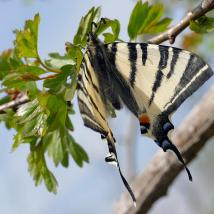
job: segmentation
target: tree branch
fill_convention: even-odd
[[[3,111],[9,108],[16,108],[16,107],[29,101],[29,99],[27,95],[25,94],[20,94],[16,99],[4,104],[0,105],[0,113],[1,113],[5,112]]]
[[[191,11],[187,13],[187,15],[177,24],[161,34],[150,39],[148,42],[154,44],[158,44],[163,42],[167,40],[169,40],[170,44],[173,44],[177,35],[183,31],[183,30],[189,26],[190,22],[190,21],[195,20],[213,9],[214,9],[214,0],[203,0],[200,5],[199,5]]]
[[[137,201],[137,208],[133,207],[133,203],[130,199],[129,195],[126,193],[123,194],[120,200],[115,206],[115,210],[117,214],[123,214],[146,213],[150,209],[154,202],[162,196],[166,195],[167,191],[169,187],[177,176],[183,169],[183,167],[178,161],[174,154],[170,153],[164,153],[163,151],[159,151],[154,157],[142,174],[136,177],[133,183],[132,187],[136,197]],[[205,95],[197,106],[195,106],[191,112],[178,129],[176,129],[172,136],[172,142],[177,146],[186,162],[187,163],[194,159],[198,153],[206,143],[214,134],[214,85],[213,85],[209,92]]]

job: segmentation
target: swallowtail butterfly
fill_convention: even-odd
[[[118,169],[123,182],[130,194],[134,202],[136,201],[135,197],[128,183],[122,174],[119,163],[115,146],[116,141],[108,124],[107,119],[113,109],[120,110],[123,104],[139,119],[141,133],[151,137],[164,151],[171,150],[176,154],[178,159],[184,166],[188,174],[189,180],[192,180],[192,176],[176,146],[169,140],[168,132],[174,127],[170,120],[172,114],[183,102],[187,98],[193,93],[208,79],[213,75],[212,69],[200,58],[196,55],[188,51],[173,47],[143,43],[132,43],[116,42],[105,44],[99,40],[92,29],[88,34],[88,39],[87,48],[83,59],[78,77],[78,101],[79,107],[85,126],[86,126],[101,134],[101,138],[107,140],[109,155],[105,158],[106,162],[116,165]]]

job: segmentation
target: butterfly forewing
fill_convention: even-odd
[[[101,97],[101,95],[99,91],[99,86],[96,74],[91,64],[87,54],[85,54],[78,77],[78,102],[81,114],[85,125],[92,129],[101,133],[102,134],[107,134],[109,130],[107,121],[106,120],[107,117],[106,108]]]
[[[113,50],[115,53],[115,64],[117,69],[130,84],[133,89],[137,101],[142,108],[145,107],[148,113],[155,115],[159,114],[164,111],[168,111],[169,114],[176,110],[185,99],[189,96],[209,78],[213,74],[212,71],[204,61],[196,55],[190,52],[182,50],[178,48],[144,43],[117,43],[113,44],[107,44],[106,47],[107,51],[111,53]]]

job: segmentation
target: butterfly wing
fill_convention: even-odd
[[[100,133],[102,138],[107,140],[109,150],[109,154],[105,159],[108,163],[118,166],[119,172],[124,184],[128,190],[134,202],[136,201],[135,197],[128,183],[124,177],[121,171],[119,163],[117,158],[117,154],[115,146],[115,140],[113,136],[112,132],[108,125],[107,118],[109,109],[108,107],[106,98],[101,90],[103,89],[99,81],[98,75],[95,71],[94,65],[95,64],[91,63],[90,54],[86,52],[81,67],[78,77],[78,82],[77,93],[78,101],[80,112],[84,122],[84,125]],[[115,99],[110,99],[114,104]]]
[[[165,152],[168,148],[174,151],[180,160],[184,165],[184,162],[176,147],[170,142],[168,135],[169,130],[174,128],[170,120],[170,116],[183,102],[187,98],[193,93],[209,78],[213,75],[213,72],[209,66],[198,56],[190,52],[180,49],[172,47],[142,43],[113,43],[105,45],[106,51],[112,64],[114,64],[114,70],[122,75],[122,76],[131,89],[133,95],[139,107],[137,115],[141,125],[141,133],[146,134],[154,139],[158,145],[162,147]],[[190,179],[191,181],[191,175],[187,169]]]

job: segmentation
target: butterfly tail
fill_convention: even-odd
[[[119,173],[123,182],[124,185],[128,191],[133,201],[135,207],[136,205],[136,199],[134,194],[129,184],[125,178],[121,170],[117,156],[117,154],[115,146],[115,140],[112,136],[111,134],[109,138],[109,134],[106,138],[107,142],[108,142],[108,146],[109,152],[110,153],[105,159],[106,162],[113,165],[116,165],[119,171]]]
[[[166,139],[161,143],[160,147],[161,146],[164,152],[166,152],[168,150],[172,150],[176,155],[178,159],[183,165],[188,175],[189,180],[192,181],[192,176],[189,169],[187,167],[179,151],[175,145],[171,143],[172,142],[168,139]]]

